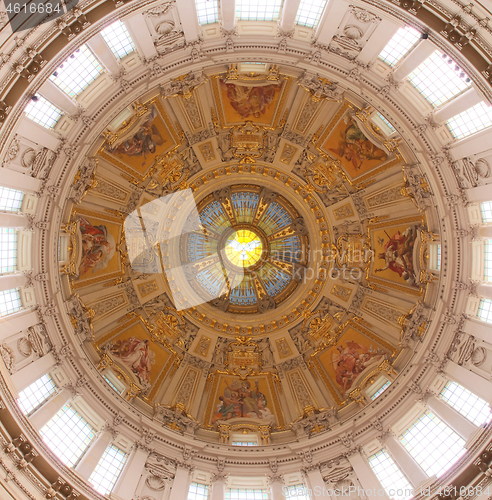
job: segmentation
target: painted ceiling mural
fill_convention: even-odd
[[[369,403],[368,387],[397,378],[415,342],[425,333],[429,283],[435,278],[428,264],[428,246],[438,237],[429,231],[429,220],[435,216],[426,201],[430,195],[422,178],[412,169],[410,152],[395,132],[388,137],[374,119],[377,112],[364,102],[350,102],[333,82],[290,74],[268,63],[257,73],[242,74],[234,64],[220,73],[191,79],[196,83],[180,95],[155,95],[134,103],[113,120],[74,181],[75,202],[61,232],[68,235],[70,258],[60,269],[72,294],[72,319],[76,333],[83,338],[88,357],[120,396],[144,411],[158,416],[177,433],[202,427],[220,433],[232,426],[249,425],[266,435],[290,428],[296,432],[320,433],[324,426],[304,424],[309,418],[353,411]],[[180,413],[181,424],[165,420],[169,412]]]

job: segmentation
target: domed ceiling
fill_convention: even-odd
[[[110,384],[142,413],[155,416],[178,432],[190,427],[216,430],[247,425],[269,434],[292,429],[293,436],[321,432],[329,421],[353,414],[369,402],[370,385],[392,382],[409,361],[414,344],[424,337],[435,292],[428,293],[428,284],[435,279],[428,265],[429,244],[435,239],[428,222],[436,220],[427,185],[415,165],[414,152],[368,103],[334,82],[312,75],[302,75],[295,67],[265,63],[255,72],[244,72],[235,63],[203,74],[186,74],[175,81],[187,83],[182,91],[149,93],[115,116],[86,155],[92,157],[75,178],[75,201],[61,233],[70,235],[71,259],[63,269],[62,280],[71,292],[71,314],[76,333],[83,338],[85,355]],[[179,426],[169,415],[181,414]]]

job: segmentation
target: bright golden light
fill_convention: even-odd
[[[228,259],[234,265],[241,267],[249,267],[258,262],[262,254],[263,248],[262,242],[259,236],[250,230],[244,229],[240,229],[234,233],[227,239],[225,247],[225,252]]]

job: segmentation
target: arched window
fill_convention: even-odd
[[[478,307],[477,316],[482,320],[489,323],[492,323],[492,300],[488,299],[481,299]]]
[[[94,489],[101,494],[105,495],[111,492],[122,470],[127,458],[127,453],[123,451],[112,443],[106,449],[103,455],[89,478],[89,482],[93,485]]]
[[[20,293],[18,289],[10,289],[6,290],[0,291],[0,317],[8,315],[18,311],[22,308],[22,303]]]
[[[96,434],[95,429],[70,405],[65,405],[40,431],[40,433],[46,443],[63,463],[71,468],[76,464],[88,447],[90,443]]]
[[[444,388],[442,390],[439,395],[440,398],[473,423],[478,426],[490,421],[491,418],[490,407],[488,403],[471,392],[469,390],[453,381],[448,381]]]
[[[116,58],[121,59],[135,51],[136,49],[132,39],[124,23],[120,21],[117,21],[101,31],[101,35]]]
[[[301,0],[298,10],[296,18],[296,24],[304,26],[315,29],[320,21],[322,14],[327,2],[326,0]]]
[[[24,414],[29,415],[39,408],[52,394],[56,392],[57,387],[49,374],[45,374],[39,379],[20,392],[18,402],[19,405]]]
[[[96,79],[99,75],[103,73],[103,69],[94,55],[86,45],[83,45],[78,49],[65,61],[57,69],[50,78],[51,80],[72,98],[76,97]]]
[[[209,487],[206,485],[194,482],[192,482],[189,487],[188,495],[186,500],[207,500],[209,495]]]
[[[384,48],[379,55],[379,58],[391,66],[395,66],[412,48],[417,43],[421,36],[419,32],[410,26],[406,26],[408,27],[400,28]]]
[[[492,222],[492,201],[488,201],[480,204],[481,215],[482,217],[482,221],[486,223],[491,222]]]
[[[21,191],[5,187],[0,186],[0,210],[3,211],[14,212],[18,212],[21,210],[22,204],[24,197],[24,193]]]
[[[451,467],[466,451],[464,447],[465,441],[448,426],[429,410],[426,410],[399,438],[403,445],[429,477],[435,475],[439,477]]]
[[[413,496],[413,489],[410,483],[385,449],[382,449],[368,458],[369,464],[390,498],[397,500],[405,500]]]
[[[217,23],[219,20],[218,0],[195,0],[199,24],[201,25]]]
[[[24,111],[27,117],[35,122],[48,129],[53,129],[62,115],[62,111],[47,100],[38,94],[39,95],[34,96],[26,107]]]

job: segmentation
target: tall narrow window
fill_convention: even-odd
[[[21,300],[20,293],[17,289],[12,289],[8,290],[0,291],[0,317],[10,314],[14,313],[22,308],[22,304]]]
[[[61,110],[39,95],[34,96],[26,107],[24,111],[27,117],[37,123],[48,129],[53,129],[58,121],[62,114]]]
[[[429,477],[433,475],[440,476],[450,468],[466,451],[464,447],[465,441],[436,416],[427,409],[407,431],[400,436],[400,441]]]
[[[42,405],[52,394],[56,392],[57,388],[50,375],[46,374],[19,393],[18,403],[24,414],[29,415]]]
[[[101,35],[117,59],[121,59],[135,50],[135,46],[131,37],[124,23],[118,20],[101,31]]]
[[[122,470],[127,458],[127,454],[123,451],[114,445],[109,445],[89,478],[89,482],[93,485],[94,489],[101,494],[105,495],[111,492]]]
[[[4,211],[17,212],[21,210],[24,194],[22,191],[0,186],[0,210]]]
[[[261,489],[247,489],[227,488],[225,498],[227,500],[268,500],[269,496],[267,490]]]
[[[87,46],[83,45],[72,54],[64,63],[60,65],[50,78],[50,79],[71,97],[76,97],[102,73],[103,69],[93,54]]]
[[[474,394],[470,391],[455,382],[449,381],[439,394],[440,398],[473,423],[478,426],[489,421],[491,417],[489,404],[485,401]]]
[[[192,482],[189,487],[188,495],[186,500],[207,500],[209,492],[209,486],[205,485],[193,482]]]
[[[420,33],[412,27],[407,26],[398,30],[379,55],[380,60],[381,59],[391,66],[396,65],[409,51],[417,42],[420,38]]]
[[[459,66],[448,56],[439,51],[436,51],[414,71],[409,76],[409,80],[426,99],[434,106],[439,106],[458,94],[467,89],[471,84],[471,80]]]
[[[466,137],[491,126],[492,124],[492,107],[487,105],[482,101],[476,105],[448,120],[447,124],[452,134],[456,139],[460,139]]]
[[[95,434],[94,428],[77,412],[69,405],[65,405],[40,431],[40,433],[46,443],[64,464],[70,467],[74,466],[88,447]]]
[[[395,132],[396,130],[394,127],[382,114],[378,113],[377,114],[377,115],[387,126],[390,129],[391,133]]]
[[[220,20],[219,19],[218,0],[195,0],[198,18],[199,24],[202,25],[216,23]]]
[[[389,497],[398,500],[404,500],[413,496],[413,489],[409,482],[402,472],[387,452],[383,449],[368,458],[369,464],[383,487],[386,491]]]
[[[10,228],[0,227],[0,275],[15,272],[17,268],[17,230],[14,228]]]
[[[299,25],[305,26],[313,29],[317,27],[326,4],[328,0],[301,0],[299,8],[297,13],[296,22]]]
[[[283,488],[284,496],[286,500],[310,500],[308,489],[306,488],[304,484],[297,484],[299,485],[288,486]]]
[[[479,305],[477,314],[480,319],[486,322],[491,323],[492,323],[492,300],[488,299],[481,299]]]
[[[267,1],[263,0],[236,0],[236,15],[239,20],[262,21],[274,21],[278,19],[280,11],[282,0],[271,0]]]
[[[487,201],[489,202],[484,202],[480,204],[481,213],[483,222],[492,222],[492,201]]]
[[[492,240],[485,240],[484,243],[484,280],[488,282],[492,282]]]

